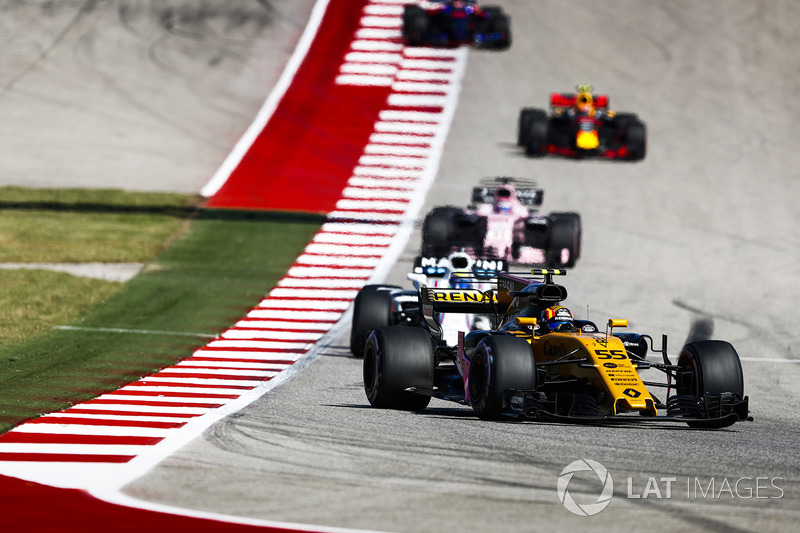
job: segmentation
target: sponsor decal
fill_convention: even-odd
[[[560,357],[566,354],[566,347],[562,344],[552,344],[546,341],[543,346],[543,350],[544,354],[553,357]]]
[[[455,302],[480,303],[490,301],[490,296],[482,292],[475,290],[429,290],[428,293],[430,300],[434,302]]]
[[[524,398],[520,396],[512,396],[510,403],[511,410],[522,411],[524,407]]]

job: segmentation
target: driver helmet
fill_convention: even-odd
[[[495,191],[494,210],[497,213],[508,213],[512,211],[511,192],[509,189],[504,188],[500,188]]]
[[[594,115],[594,109],[593,98],[591,92],[591,87],[586,85],[581,85],[577,87],[579,91],[575,99],[575,106],[579,112],[586,113],[590,115]]]
[[[552,332],[564,328],[572,329],[574,317],[569,309],[560,305],[555,305],[545,309],[542,314],[542,318]]]

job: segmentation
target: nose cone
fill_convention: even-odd
[[[578,149],[587,150],[593,150],[598,148],[599,144],[599,140],[598,136],[596,132],[584,132],[582,131],[578,133],[576,141],[576,145]]]

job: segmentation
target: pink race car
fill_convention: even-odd
[[[483,181],[472,193],[472,204],[465,209],[452,206],[435,207],[424,219],[422,231],[422,256],[445,256],[456,250],[464,250],[478,258],[505,260],[509,263],[543,265],[554,267],[572,267],[580,256],[581,240],[581,219],[578,213],[553,213],[546,215],[540,213],[544,192],[531,180],[502,177]]]

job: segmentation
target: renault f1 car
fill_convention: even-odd
[[[406,276],[413,283],[414,289],[404,289],[395,285],[378,284],[366,285],[359,292],[354,301],[351,327],[350,346],[352,355],[362,357],[366,340],[372,330],[381,327],[395,325],[422,325],[418,302],[418,292],[422,287],[437,288],[471,288],[484,291],[492,286],[498,271],[504,271],[506,267],[504,261],[475,259],[460,250],[445,257],[419,257],[415,259],[413,272]],[[489,325],[487,317],[468,313],[439,315],[438,319],[445,339],[455,343],[459,331],[485,328]]]
[[[502,259],[509,263],[545,265],[555,267],[573,267],[580,255],[582,228],[580,214],[570,212],[553,213],[546,215],[540,213],[545,191],[536,187],[535,181],[501,177],[484,181],[472,190],[472,204],[465,209],[453,206],[436,206],[424,219],[422,229],[422,255],[443,256],[462,248],[476,257],[491,259]]]
[[[638,423],[647,421],[685,423],[696,428],[720,428],[750,419],[740,359],[731,343],[715,340],[689,342],[682,348],[675,363],[668,357],[666,334],[657,350],[650,335],[618,332],[627,325],[627,320],[609,319],[603,332],[590,320],[575,320],[561,303],[568,297],[566,288],[553,282],[553,277],[565,273],[558,270],[532,270],[533,275],[544,279],[531,279],[507,273],[498,274],[494,290],[420,288],[419,305],[425,327],[382,327],[371,332],[364,349],[363,376],[367,399],[373,407],[417,411],[425,408],[432,397],[469,405],[480,419],[528,419],[562,421]],[[465,312],[489,314],[497,326],[488,330],[461,331],[455,344],[445,343],[436,314]],[[659,372],[664,379],[658,381],[641,376],[648,371]],[[660,361],[647,358],[648,349],[661,355]]]
[[[469,45],[479,48],[500,50],[508,48],[511,42],[510,19],[499,6],[480,7],[475,0],[438,0],[404,5],[402,21],[402,34],[405,44],[411,46],[454,47],[462,45]]]
[[[609,109],[609,99],[607,95],[593,95],[591,86],[579,85],[577,93],[552,93],[550,99],[550,115],[540,108],[522,108],[519,118],[517,142],[529,157],[543,157],[549,153],[568,157],[593,157],[634,161],[642,160],[646,154],[646,126],[634,113],[618,113]]]

